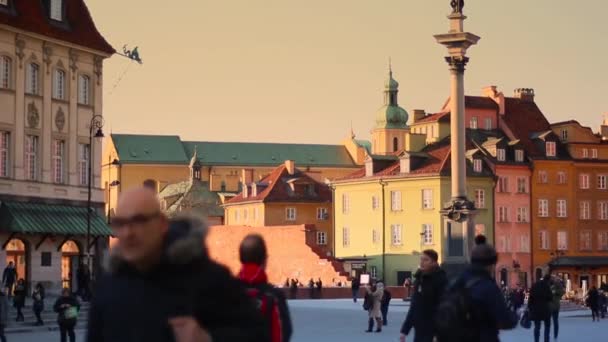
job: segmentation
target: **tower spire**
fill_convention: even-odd
[[[353,124],[351,119],[350,124],[350,135],[351,139],[355,139],[356,136],[353,129]]]

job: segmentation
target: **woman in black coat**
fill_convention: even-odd
[[[595,321],[595,320],[599,321],[600,319],[599,306],[599,293],[595,286],[592,286],[588,294],[586,302],[587,306],[591,309],[592,313],[592,320]]]
[[[36,286],[32,295],[33,301],[33,310],[35,314],[37,321],[35,325],[44,325],[44,322],[42,321],[41,314],[44,309],[45,290],[42,284],[38,283]]]
[[[17,310],[17,316],[16,321],[24,321],[24,316],[22,310],[25,305],[26,294],[25,279],[19,279],[15,288],[14,293],[14,306]]]
[[[544,342],[550,342],[550,336],[551,315],[550,304],[553,298],[553,297],[549,283],[549,277],[546,276],[535,284],[530,291],[530,295],[528,303],[528,307],[530,318],[534,323],[534,336],[535,342],[539,342],[541,322],[544,322]]]

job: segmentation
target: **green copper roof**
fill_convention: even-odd
[[[371,154],[372,149],[372,145],[370,141],[364,140],[355,140],[355,143],[359,146],[365,148],[368,154]]]
[[[79,207],[26,202],[8,202],[2,202],[0,209],[0,221],[3,227],[7,228],[9,232],[32,234],[80,235],[86,235],[87,231],[87,212],[86,207]],[[107,236],[111,235],[111,231],[103,218],[94,213],[91,215],[91,227],[90,234],[96,236]]]
[[[186,154],[179,136],[143,135],[119,134],[112,134],[111,137],[118,154],[121,163],[135,163],[176,164],[187,164],[190,160],[191,154],[187,155]]]
[[[398,106],[389,105],[385,105],[378,110],[376,114],[376,128],[397,129],[402,129],[407,128],[408,114],[404,109]]]
[[[286,144],[274,143],[250,143],[228,142],[184,142],[184,146],[188,155],[193,155],[194,145],[198,147],[198,156],[202,165],[240,165],[263,166],[276,166],[287,160],[294,160],[296,165],[300,167],[310,166],[317,167],[356,167],[345,146],[339,145]]]

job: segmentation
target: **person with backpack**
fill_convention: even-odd
[[[497,261],[497,254],[495,249],[486,243],[486,236],[480,235],[475,238],[475,246],[471,252],[471,265],[449,285],[440,302],[435,319],[435,327],[437,331],[437,338],[439,342],[499,342],[499,330],[513,329],[519,323],[517,314],[508,309],[500,289],[493,278]]]
[[[438,253],[430,249],[422,252],[419,268],[414,277],[414,292],[411,298],[410,308],[401,329],[400,341],[405,342],[407,336],[413,327],[415,331],[414,342],[432,342],[436,334],[434,326],[434,319],[439,302],[447,284],[447,278],[446,273],[438,266]]]
[[[8,314],[9,306],[7,297],[2,289],[0,289],[0,342],[7,342],[4,331],[8,323]]]
[[[38,283],[36,286],[32,295],[33,301],[33,310],[35,314],[37,321],[35,324],[36,326],[45,325],[41,317],[41,314],[44,309],[45,290],[42,284]]]
[[[365,288],[366,292],[366,297],[364,301],[364,309],[366,308],[368,312],[368,329],[365,331],[369,333],[373,332],[374,322],[376,322],[376,333],[380,333],[382,330],[382,322],[381,303],[384,291],[384,285],[382,282],[378,282],[372,286],[368,283]]]
[[[292,335],[292,325],[286,299],[282,291],[269,284],[267,275],[265,271],[268,257],[266,245],[263,237],[257,234],[250,234],[242,240],[239,250],[239,255],[242,266],[239,276],[240,280],[246,285],[248,295],[258,302],[258,306],[266,320],[267,325],[271,338],[271,342],[288,342]]]
[[[25,280],[22,278],[18,280],[14,290],[14,297],[13,302],[14,306],[17,310],[17,316],[16,320],[17,322],[25,320],[23,315],[22,310],[25,305],[26,299],[26,291]]]
[[[357,277],[353,277],[352,281],[351,282],[351,287],[353,302],[356,303],[357,303],[358,296],[360,287],[360,281]]]
[[[381,310],[383,322],[384,327],[385,325],[386,327],[388,323],[387,318],[390,302],[392,298],[392,294],[385,287],[384,290],[381,302]]]
[[[528,308],[531,321],[534,323],[534,336],[535,342],[539,342],[540,334],[541,322],[544,323],[544,342],[550,342],[551,310],[553,298],[549,282],[549,275],[546,275],[545,277],[535,283],[532,287],[528,303]]]
[[[554,341],[557,341],[559,332],[559,315],[561,307],[561,300],[565,293],[565,290],[560,279],[555,277],[551,282],[550,288],[552,293],[552,300],[550,306],[554,335]]]
[[[74,329],[76,325],[79,311],[80,309],[80,304],[75,296],[72,295],[69,288],[64,288],[62,291],[62,296],[57,299],[54,305],[54,310],[58,315],[58,323],[60,330],[60,336],[61,342],[66,342],[68,335],[70,342],[76,342]]]

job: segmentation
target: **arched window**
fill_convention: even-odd
[[[399,147],[399,142],[397,137],[394,137],[393,140],[393,150],[394,152],[398,151]]]
[[[86,105],[90,105],[91,100],[91,91],[90,89],[91,85],[90,81],[90,77],[86,75],[79,75],[78,82],[78,103],[81,104]]]
[[[56,69],[54,72],[53,79],[53,98],[56,99],[61,100],[65,100],[66,75],[65,71],[60,69]]]
[[[27,68],[26,91],[26,93],[35,95],[39,94],[39,65],[35,63],[30,63]]]
[[[6,56],[0,56],[0,88],[7,89],[11,88],[12,68],[12,60],[10,57]]]

